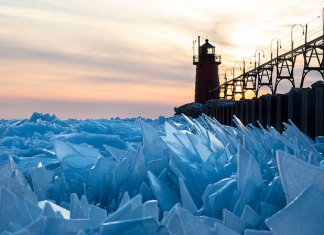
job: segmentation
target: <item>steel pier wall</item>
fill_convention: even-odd
[[[210,116],[216,118],[221,123],[225,125],[233,125],[233,115],[235,115],[246,125],[251,123],[256,126],[260,123],[265,127],[268,126],[274,126],[279,132],[283,131],[283,122],[288,122],[289,119],[292,120],[299,129],[312,138],[319,136],[324,136],[324,82],[321,82],[316,85],[314,84],[312,88],[296,89],[292,89],[289,93],[285,94],[266,95],[259,98],[254,98],[251,100],[243,100],[237,101],[232,104],[215,107],[208,107],[202,112]],[[200,113],[193,113],[189,116],[197,117]]]

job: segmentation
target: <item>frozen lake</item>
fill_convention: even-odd
[[[289,234],[314,235],[324,234],[324,137],[318,137],[314,142],[297,129],[293,123],[285,124],[285,131],[281,134],[273,128],[263,129],[244,125],[236,118],[236,127],[223,126],[216,121],[205,116],[195,120],[184,116],[176,116],[170,119],[160,118],[156,120],[143,119],[60,120],[53,115],[35,113],[27,120],[0,120],[0,231],[2,235],[15,234],[161,234],[210,234],[233,235],[237,234],[254,235]]]

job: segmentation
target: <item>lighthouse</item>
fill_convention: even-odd
[[[221,63],[221,56],[215,54],[215,46],[211,45],[208,39],[206,39],[204,44],[200,46],[200,38],[198,35],[198,55],[193,55],[193,63],[196,67],[195,93],[195,102],[201,103],[205,103],[208,99],[219,99],[219,92],[217,89],[219,86],[219,82],[218,67]],[[210,91],[215,90],[212,92]]]

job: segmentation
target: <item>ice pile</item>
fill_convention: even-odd
[[[160,235],[175,234],[265,235],[278,234],[302,234],[315,235],[324,234],[324,137],[318,137],[315,142],[299,131],[293,123],[285,124],[286,129],[282,134],[269,126],[267,129],[244,125],[235,117],[236,128],[221,125],[217,121],[206,116],[201,116],[198,120],[179,116],[166,120],[121,119],[80,121],[74,120],[61,121],[54,116],[35,114],[28,121],[0,120],[0,230],[2,235],[17,234],[152,234]]]

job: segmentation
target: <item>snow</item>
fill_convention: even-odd
[[[52,202],[47,200],[43,200],[45,201],[40,201],[39,200],[38,205],[43,211],[45,210],[45,206],[50,207],[51,207],[51,210],[56,214],[60,215],[65,219],[70,219],[70,211],[66,210],[68,209],[63,208]]]
[[[270,127],[266,128],[250,126],[245,126],[234,116],[235,127],[223,126],[215,120],[203,115],[196,120],[185,116],[176,116],[168,119],[161,117],[157,120],[143,119],[60,120],[54,115],[35,113],[28,120],[0,120],[0,234],[80,234],[155,234],[159,235],[176,234],[267,235],[276,234],[324,234],[324,137],[317,137],[315,141],[304,135],[292,122],[284,124],[285,130],[282,134]]]

